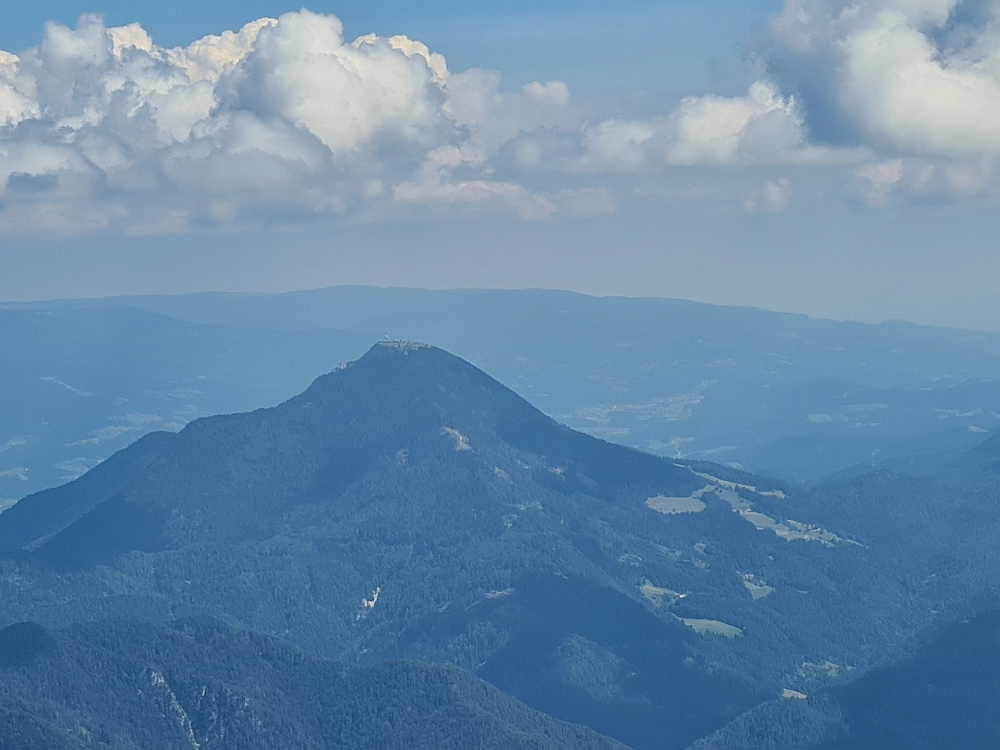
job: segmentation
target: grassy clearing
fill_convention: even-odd
[[[667,588],[656,586],[647,580],[639,588],[642,594],[653,606],[658,608],[665,603],[671,604],[678,600],[686,598],[687,594],[682,594]]]
[[[707,486],[686,497],[678,497],[656,496],[647,499],[646,504],[649,508],[657,512],[668,515],[673,515],[703,512],[707,507],[701,498],[705,493],[713,490],[713,486]]]
[[[716,620],[687,618],[681,618],[681,621],[687,626],[700,634],[708,634],[717,635],[732,639],[743,636],[743,631],[739,628]]]
[[[764,584],[745,580],[744,583],[745,588],[749,591],[754,601],[755,601],[765,598],[775,591],[774,587]]]

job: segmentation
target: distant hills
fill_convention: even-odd
[[[1000,352],[998,336],[891,323],[876,326],[817,320],[799,316],[662,299],[596,298],[562,292],[482,290],[434,291],[341,287],[282,295],[196,295],[7,305],[0,309],[0,364],[6,385],[0,397],[0,507],[33,492],[70,480],[148,431],[177,429],[197,417],[273,405],[301,391],[316,374],[358,357],[382,335],[432,341],[483,368],[559,421],[609,440],[663,455],[738,464],[793,480],[813,479],[852,465],[972,445],[1000,424],[1000,386],[994,377]]]
[[[334,748],[357,750],[439,750],[443,748],[480,748],[490,750],[625,750],[616,742],[535,712],[467,673],[457,669],[399,662],[363,669],[346,667],[308,655],[278,641],[203,618],[183,620],[168,626],[123,620],[91,623],[53,632],[34,623],[19,623],[0,630],[0,747],[4,750],[168,750],[203,747],[224,750],[316,750]]]
[[[297,332],[225,327],[187,322],[137,309],[90,303],[31,306],[0,306],[0,364],[4,387],[0,397],[0,507],[34,491],[66,483],[146,433],[159,430],[177,431],[193,418],[276,403],[305,388],[318,372],[327,371],[344,359],[353,358],[370,346],[374,334],[353,334],[321,329]]]
[[[284,639],[319,655],[362,665],[409,658],[471,670],[530,706],[643,749],[684,747],[786,690],[811,694],[876,662],[934,620],[934,610],[957,610],[996,571],[985,526],[998,512],[987,502],[973,521],[948,507],[955,499],[912,494],[917,482],[887,472],[854,476],[807,491],[715,464],[665,459],[610,443],[562,426],[471,364],[432,346],[384,341],[277,407],[195,420],[178,433],[152,433],[75,482],[28,497],[0,516],[0,583],[6,624],[33,619],[49,627],[120,617],[168,621],[180,616],[211,614]]]

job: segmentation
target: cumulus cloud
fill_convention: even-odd
[[[862,194],[870,206],[877,207],[885,205],[899,192],[927,197],[936,196],[953,198],[979,195],[988,192],[994,183],[995,171],[992,164],[988,162],[971,163],[925,158],[894,158],[862,164],[853,174],[860,179]]]
[[[47,23],[41,44],[17,55],[0,51],[0,229],[80,230],[119,227],[135,232],[185,231],[192,226],[345,212],[378,201],[401,205],[453,203],[508,208],[533,216],[558,212],[562,205],[513,182],[494,180],[489,161],[499,148],[524,131],[559,123],[571,99],[563,82],[532,83],[515,93],[499,93],[499,76],[481,71],[449,72],[445,58],[406,36],[344,38],[342,24],[336,17],[303,11],[254,21],[238,31],[205,37],[184,48],[159,48],[139,24],[108,29],[97,16],[83,16],[75,29]]]
[[[903,174],[903,161],[899,159],[893,159],[883,162],[866,164],[860,167],[855,174],[865,182],[863,191],[869,203],[875,205],[883,204],[887,199],[893,187],[901,181]]]
[[[766,181],[761,187],[758,194],[745,200],[744,207],[748,212],[762,211],[767,212],[779,212],[788,208],[792,193],[791,181],[786,178],[780,178],[776,180]]]
[[[582,171],[633,173],[696,165],[727,167],[763,165],[847,165],[853,172],[865,198],[872,207],[886,204],[897,189],[919,193],[978,194],[990,189],[994,179],[993,164],[1000,152],[1000,0],[788,0],[755,51],[761,77],[744,96],[724,97],[711,94],[687,98],[662,117],[640,120],[605,120],[586,127],[574,165]],[[781,181],[771,180],[759,194],[745,200],[747,210],[781,210],[788,205],[788,192]]]
[[[293,221],[356,212],[371,216],[400,211],[505,211],[534,220],[556,215],[601,216],[616,210],[615,196],[599,183],[605,176],[665,173],[693,168],[780,170],[838,164],[872,206],[887,204],[898,191],[970,195],[992,190],[1000,141],[1000,0],[788,0],[755,53],[761,76],[742,96],[691,96],[648,117],[610,116],[576,101],[563,81],[535,81],[513,91],[502,89],[499,73],[476,69],[452,72],[443,56],[408,36],[346,38],[338,18],[304,11],[261,20],[174,49],[161,48],[139,24],[108,29],[97,16],[84,16],[75,28],[47,23],[40,44],[18,54],[0,51],[0,232],[113,230],[140,233],[186,232],[195,227]],[[790,204],[790,186],[773,174],[744,204],[748,210],[781,211]]]
[[[759,81],[751,86],[745,96],[727,97],[712,95],[685,98],[666,116],[651,120],[606,120],[586,130],[579,165],[584,171],[607,171],[634,172],[673,166],[709,165],[719,167],[770,164],[821,164],[857,161],[865,153],[860,149],[828,147],[809,143],[804,117],[793,96],[783,96],[774,83]]]
[[[996,21],[1000,3],[953,0],[867,0],[850,4],[838,0],[787,0],[783,11],[772,24],[770,46],[763,57],[784,89],[797,92],[818,130],[830,138],[866,144],[879,149],[896,151],[898,156],[932,156],[967,160],[1000,155],[1000,34]]]
[[[686,98],[662,117],[640,120],[605,120],[586,127],[575,166],[583,171],[635,173],[667,168],[700,165],[723,167],[763,165],[846,165],[858,179],[865,199],[874,207],[887,203],[894,191],[971,195],[989,190],[994,180],[993,162],[1000,156],[1000,2],[996,0],[787,0],[755,55],[762,77],[741,97],[707,95]],[[761,193],[745,200],[749,210],[781,210],[789,203],[780,181],[769,181]]]

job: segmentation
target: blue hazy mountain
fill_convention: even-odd
[[[277,402],[304,388],[316,374],[337,365],[346,351],[363,350],[372,337],[319,329],[307,332],[237,329],[183,322],[136,309],[71,304],[35,308],[11,306],[0,309],[0,367],[4,386],[0,395],[0,506],[26,494],[71,480],[148,431],[177,429],[198,416],[246,409]]]
[[[12,547],[0,562],[6,621],[36,620],[48,625],[122,616],[169,620],[179,614],[211,614],[281,637],[318,654],[357,663],[409,659],[452,664],[472,671],[532,706],[622,740],[636,748],[681,748],[787,688],[806,690],[872,663],[929,622],[933,610],[971,591],[964,577],[981,550],[968,544],[948,557],[928,526],[915,527],[934,551],[923,560],[909,533],[887,539],[879,517],[870,523],[847,498],[839,515],[835,495],[796,489],[719,465],[662,458],[601,440],[563,426],[469,363],[432,346],[385,341],[277,407],[195,420],[178,433],[152,433],[71,484],[28,497],[0,516],[0,538]],[[927,566],[946,566],[950,588],[925,582]],[[945,511],[912,514],[914,524],[938,520]]]
[[[661,299],[598,298],[548,291],[437,291],[340,287],[278,295],[211,294],[9,306],[0,311],[0,366],[5,374],[0,406],[0,504],[70,479],[148,431],[178,428],[195,417],[278,403],[300,391],[318,373],[359,356],[382,335],[431,341],[484,368],[559,421],[609,440],[671,457],[705,458],[793,479],[811,479],[853,465],[972,445],[1000,424],[1000,384],[994,378],[1000,352],[998,336],[893,323],[876,326],[809,319],[803,316]]]

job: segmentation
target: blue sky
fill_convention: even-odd
[[[860,0],[846,16],[839,0],[511,3],[463,2],[312,3],[309,11],[269,1],[218,4],[42,1],[11,14],[0,33],[0,69],[0,300],[214,289],[272,291],[345,283],[566,288],[598,294],[662,295],[866,320],[898,319],[997,330],[999,258],[992,246],[1000,191],[1000,25],[990,21],[998,3],[969,0]]]
[[[698,91],[710,81],[725,88],[742,82],[746,76],[742,64],[746,36],[762,30],[771,14],[781,7],[775,0],[664,0],[660,2],[589,0],[543,3],[514,0],[501,4],[476,0],[360,2],[319,0],[305,5],[314,11],[335,14],[344,22],[347,37],[373,32],[386,36],[405,32],[443,53],[456,68],[483,67],[499,70],[517,86],[542,77],[565,79],[577,90],[620,95],[622,76],[628,76],[634,87],[657,92]],[[248,0],[244,2],[201,3],[188,0],[166,3],[108,0],[90,3],[73,0],[41,0],[10,14],[0,32],[0,49],[15,51],[38,44],[42,26],[52,19],[72,27],[82,13],[100,13],[110,27],[140,21],[158,44],[169,47],[185,45],[202,36],[236,28],[255,19],[300,9],[304,4]],[[620,57],[610,67],[607,60],[595,60],[582,50],[601,41],[616,43]]]

